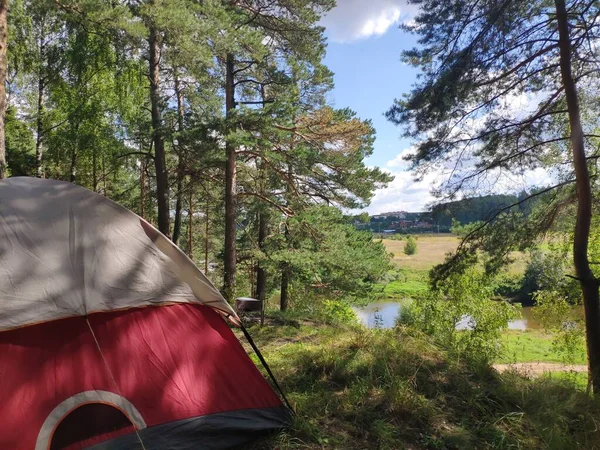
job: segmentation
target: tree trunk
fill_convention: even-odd
[[[106,171],[105,156],[103,152],[102,157],[102,173],[103,191],[103,195],[108,198],[107,187],[107,176]]]
[[[98,192],[98,187],[97,166],[97,150],[96,145],[93,145],[92,152],[92,170],[93,186],[93,190],[94,192]]]
[[[282,267],[281,280],[280,306],[280,311],[286,311],[288,307],[289,293],[289,283],[291,275],[290,269],[287,263],[284,263]]]
[[[183,203],[183,193],[184,167],[183,146],[181,142],[181,134],[184,128],[184,109],[183,94],[180,85],[177,71],[175,71],[174,78],[177,101],[178,121],[178,130],[179,134],[178,141],[178,145],[179,149],[178,154],[177,181],[177,189],[173,235],[172,239],[175,245],[177,245],[181,232],[182,213]]]
[[[161,46],[159,37],[155,28],[150,26],[149,48],[150,52],[149,57],[150,91],[151,109],[153,136],[155,155],[154,160],[155,164],[158,214],[158,230],[168,237],[170,233],[169,198],[168,173],[167,175],[165,150],[160,103],[160,66]]]
[[[72,183],[76,183],[77,177],[77,166],[78,154],[77,147],[74,147],[71,156],[70,177],[70,182]]]
[[[231,113],[235,107],[234,60],[233,54],[227,54],[226,67],[226,81],[225,85],[226,109],[228,133],[226,145],[225,197],[225,237],[224,260],[224,296],[228,302],[233,303],[235,296],[236,270],[236,227],[237,205],[236,166],[236,150],[234,145],[230,140],[230,134],[235,130],[230,122],[231,118]]]
[[[70,182],[76,184],[77,180],[77,166],[78,158],[79,144],[79,140],[78,133],[80,125],[78,121],[74,126],[75,134],[75,140],[71,155],[70,176]]]
[[[188,240],[187,253],[189,257],[193,260],[193,192],[190,187],[188,202]]]
[[[6,92],[5,87],[7,71],[7,60],[6,56],[7,50],[7,15],[9,3],[9,0],[0,0],[0,179],[4,179],[7,175],[6,171],[7,167],[6,162],[5,137],[5,124],[6,102]]]
[[[43,133],[44,95],[45,85],[44,74],[42,69],[42,65],[45,57],[44,32],[43,21],[40,27],[39,46],[39,51],[40,65],[38,73],[38,85],[37,108],[36,126],[37,124],[36,147],[35,153],[36,161],[36,177],[40,178],[44,178],[43,161]]]
[[[146,166],[146,161],[142,158],[140,161],[140,216],[144,219],[146,219],[145,209],[146,201],[146,182],[145,178]]]
[[[256,296],[260,301],[264,303],[266,298],[266,288],[267,274],[265,269],[263,265],[259,262],[257,267],[256,288]],[[260,251],[264,251],[264,243],[267,235],[268,229],[268,223],[267,218],[265,213],[261,211],[259,214],[258,244]]]
[[[205,274],[209,273],[208,272],[208,268],[209,246],[209,221],[210,203],[208,193],[206,199],[205,221],[204,256],[205,256],[204,260],[204,264]]]
[[[561,74],[567,102],[573,157],[573,162],[576,178],[576,187],[578,199],[578,205],[574,239],[574,265],[582,290],[585,315],[589,378],[595,394],[600,392],[600,307],[599,284],[591,270],[588,255],[588,247],[592,214],[592,193],[589,172],[586,159],[584,139],[580,116],[580,110],[577,89],[572,75],[571,58],[572,53],[568,17],[564,0],[555,0],[559,35],[560,59]]]

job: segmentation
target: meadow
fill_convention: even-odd
[[[405,255],[404,248],[407,238],[401,236],[382,240],[389,252],[393,254],[392,262],[397,271],[397,278],[381,287],[383,294],[389,299],[403,299],[408,297],[413,298],[423,294],[427,290],[428,272],[435,265],[443,262],[446,254],[455,251],[461,240],[457,236],[450,234],[426,234],[413,236],[417,239],[417,253],[413,255]],[[503,334],[502,344],[503,350],[502,354],[495,362],[500,365],[509,365],[517,370],[521,367],[530,367],[530,363],[550,363],[543,366],[549,371],[560,371],[567,364],[576,365],[577,370],[586,364],[585,348],[581,343],[566,360],[564,355],[557,351],[552,334],[536,328],[537,329],[517,330],[506,330]],[[528,261],[528,254],[519,252],[513,252],[512,257],[514,261],[507,269],[508,276],[522,277]]]

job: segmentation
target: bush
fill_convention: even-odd
[[[407,255],[413,255],[417,253],[417,243],[415,239],[411,236],[408,236],[406,243],[404,247],[404,253]]]
[[[448,278],[441,290],[431,292],[415,303],[411,315],[411,321],[420,329],[435,338],[439,343],[452,350],[458,355],[480,360],[491,361],[501,352],[501,332],[507,328],[508,322],[518,317],[518,309],[507,302],[490,300],[493,296],[493,284],[489,277],[473,269],[463,274],[455,274]]]
[[[357,317],[354,311],[346,302],[339,300],[323,300],[323,315],[326,323],[331,324],[344,324],[348,325],[357,323]]]
[[[545,253],[539,250],[535,250],[531,252],[530,257],[523,279],[520,296],[523,302],[532,301],[534,293],[538,291],[556,291],[566,299],[569,304],[577,304],[581,297],[580,288],[577,281],[564,275],[572,271],[570,259],[560,252]]]

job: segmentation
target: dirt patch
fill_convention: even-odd
[[[557,363],[533,362],[530,363],[496,364],[492,366],[500,373],[511,370],[518,372],[528,376],[538,376],[548,372],[574,372],[583,373],[587,372],[587,365],[569,365]]]

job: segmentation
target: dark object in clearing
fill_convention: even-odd
[[[247,312],[254,311],[261,311],[262,304],[261,300],[248,297],[240,297],[236,299],[235,307],[237,311],[243,311]]]

